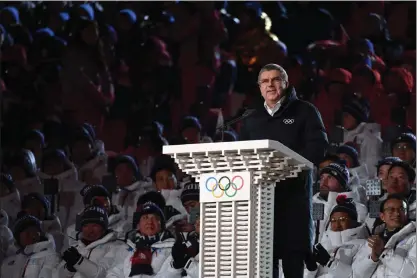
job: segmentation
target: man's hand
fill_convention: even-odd
[[[368,238],[368,246],[372,249],[371,258],[374,262],[378,261],[380,256],[384,250],[385,244],[381,237],[377,235],[374,235]]]

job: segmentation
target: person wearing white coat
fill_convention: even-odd
[[[81,190],[80,194],[84,197],[83,198],[84,209],[90,206],[98,206],[103,207],[106,211],[108,215],[108,228],[115,234],[118,239],[125,239],[125,235],[131,228],[128,222],[123,219],[123,215],[118,211],[116,207],[112,205],[111,196],[107,190],[107,189],[100,185],[87,185]],[[76,230],[76,226],[75,224],[68,227],[66,231],[67,239],[66,248],[70,246],[75,244],[78,239],[78,233]]]
[[[8,228],[8,217],[7,213],[3,210],[0,210],[0,265],[2,264],[3,260],[9,256],[14,253],[15,249],[14,243],[14,239],[12,231]]]
[[[8,216],[8,223],[9,227],[12,227],[17,214],[20,210],[21,200],[20,193],[15,186],[14,182],[11,176],[7,174],[1,173],[0,188],[0,208],[6,212]]]
[[[343,164],[336,163],[332,163],[322,169],[320,175],[320,191],[313,196],[313,204],[324,204],[324,219],[319,221],[319,226],[315,223],[316,238],[315,241],[319,242],[323,234],[328,223],[331,210],[336,204],[336,200],[339,195],[344,195],[349,198],[352,198],[355,202],[356,209],[358,213],[358,222],[364,222],[368,213],[367,207],[359,202],[359,198],[355,192],[351,192],[347,185],[349,182],[349,175],[347,167]]]
[[[42,230],[47,233],[53,236],[57,252],[60,251],[63,245],[64,240],[64,236],[59,219],[56,215],[50,215],[50,203],[48,199],[41,194],[34,192],[27,195],[23,196],[21,208],[23,212],[35,217],[41,221]]]
[[[357,222],[357,211],[352,199],[345,198],[338,198],[338,204],[333,207],[330,217],[330,229],[326,230],[320,242],[320,246],[316,245],[312,256],[313,268],[305,271],[304,278],[326,277],[327,278],[345,278],[352,277],[352,270],[351,266],[355,258],[358,251],[362,246],[366,244],[366,239],[369,234],[366,225]],[[319,262],[319,265],[313,265]]]
[[[139,198],[144,194],[151,191],[155,191],[150,178],[145,179],[140,175],[138,167],[135,161],[131,156],[125,155],[118,155],[115,159],[111,172],[116,177],[117,185],[120,190],[118,193],[113,196],[113,200],[118,209],[123,216],[123,219],[128,222],[132,227],[133,216],[136,210],[136,205]]]
[[[85,184],[101,184],[103,176],[107,174],[107,162],[108,158],[106,154],[97,148],[93,132],[91,129],[84,125],[79,127],[73,131],[73,136],[71,141],[70,146],[71,159],[76,166],[78,170],[78,174],[79,181]]]
[[[20,248],[16,254],[17,255],[10,256],[4,260],[1,269],[1,278],[52,278],[54,268],[57,266],[60,261],[59,255],[55,250],[54,238],[49,234],[44,235],[41,226],[40,221],[34,217],[29,215],[25,215],[17,220],[14,229],[14,235],[17,244]]]
[[[129,236],[128,243],[130,247],[130,254],[125,259],[123,263],[109,271],[107,278],[112,278],[116,277],[121,278],[125,277],[140,278],[165,278],[171,266],[171,251],[174,244],[175,240],[169,232],[165,230],[165,222],[163,212],[159,206],[152,202],[146,202],[138,208],[135,218],[136,230]]]
[[[188,214],[184,207],[180,198],[182,193],[183,189],[178,189],[178,184],[176,176],[176,170],[175,165],[172,160],[168,157],[163,155],[163,156],[158,157],[156,161],[152,170],[151,176],[155,189],[160,192],[164,196],[166,203],[167,208],[166,211],[166,229],[174,229],[175,224],[176,222],[187,218]]]
[[[385,223],[386,227],[381,233],[374,235],[368,239],[368,244],[363,246],[352,266],[355,278],[409,278],[417,276],[416,239],[416,222],[412,221],[407,224],[407,202],[399,195],[390,195],[385,201],[381,203],[381,217]]]
[[[75,245],[66,250],[63,255],[63,260],[56,269],[54,277],[59,278],[93,278],[105,277],[109,269],[113,268],[116,264],[121,264],[126,256],[128,256],[128,249],[126,244],[122,241],[117,239],[115,234],[108,229],[108,220],[106,211],[102,207],[90,206],[83,211],[80,219],[81,233],[80,238]]]
[[[369,116],[369,104],[364,103],[364,101],[359,99],[353,99],[342,107],[343,115],[344,139],[344,144],[349,143],[355,144],[359,154],[360,165],[366,164],[370,176],[375,176],[375,167],[374,167],[381,158],[382,152],[382,140],[380,136],[380,132],[376,129],[374,125],[366,123]]]
[[[399,160],[392,163],[388,171],[388,179],[386,185],[386,189],[387,193],[379,199],[380,201],[385,200],[389,194],[399,194],[407,201],[408,205],[408,219],[415,221],[416,219],[416,191],[412,187],[413,182],[415,178],[416,174],[413,168],[407,163],[403,161]],[[368,219],[367,223],[371,230],[372,231],[379,231],[381,223],[381,219]]]
[[[38,172],[38,175],[44,183],[48,180],[57,180],[58,184],[58,194],[55,198],[59,198],[59,211],[56,213],[61,223],[62,229],[65,231],[67,227],[75,223],[76,216],[83,208],[82,198],[79,193],[84,184],[78,181],[78,173],[76,168],[69,160],[63,151],[55,149],[54,150],[50,150],[44,153],[42,163],[42,172]]]

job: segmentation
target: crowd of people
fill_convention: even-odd
[[[132,277],[198,277],[199,259],[199,184],[179,169],[172,159],[161,154],[163,145],[239,140],[240,117],[249,108],[262,101],[257,82],[259,70],[267,63],[282,65],[288,73],[289,85],[295,88],[299,98],[314,104],[320,112],[330,143],[327,153],[315,171],[316,184],[313,207],[322,209],[322,216],[315,220],[314,249],[305,258],[305,277],[414,277],[417,273],[416,244],[416,163],[415,2],[257,2],[253,1],[237,2],[80,2],[16,1],[0,3],[1,112],[0,259],[2,278],[103,277],[113,278]]]

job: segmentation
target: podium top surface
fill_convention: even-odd
[[[217,143],[184,144],[184,145],[163,146],[163,153],[169,155],[174,158],[179,167],[188,174],[192,175],[198,181],[200,175],[205,173],[245,171],[254,171],[257,182],[272,180],[281,180],[290,177],[296,177],[298,173],[304,169],[313,169],[313,163],[312,163],[297,153],[293,151],[279,142],[271,140],[253,140],[251,141],[223,142]]]
[[[204,153],[208,156],[212,154],[216,155],[224,151],[241,151],[245,152],[246,151],[258,150],[267,151],[277,151],[284,157],[290,157],[297,161],[300,164],[306,165],[309,169],[313,169],[313,163],[309,161],[297,153],[292,150],[281,143],[277,141],[271,140],[251,140],[249,141],[223,142],[213,143],[186,144],[180,145],[173,145],[163,146],[163,153],[169,155],[180,154],[189,155],[192,153]]]

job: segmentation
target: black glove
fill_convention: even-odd
[[[331,257],[330,256],[326,249],[319,243],[314,246],[313,253],[314,260],[318,263],[323,266],[327,265]]]
[[[75,247],[71,247],[65,251],[63,255],[63,259],[67,264],[67,268],[71,271],[70,267],[71,268],[73,268],[75,264],[77,264],[80,260],[82,257],[81,255]]]
[[[191,257],[188,253],[187,251],[187,247],[184,242],[180,241],[176,241],[173,247],[172,248],[173,266],[175,269],[179,269],[184,268],[184,267],[187,262]]]
[[[190,233],[185,244],[187,248],[187,253],[190,257],[194,257],[198,255],[199,253],[199,239],[198,235],[194,233]]]

